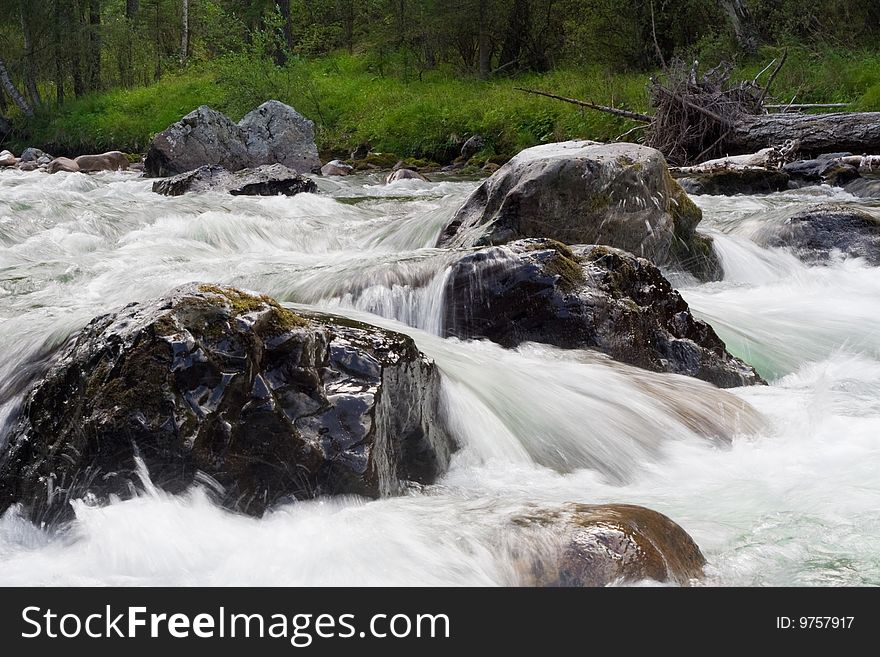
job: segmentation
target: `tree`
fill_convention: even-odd
[[[15,85],[10,76],[5,60],[0,57],[0,80],[6,92],[14,103],[24,115],[31,117],[34,115],[34,111],[27,101]]]
[[[189,0],[182,0],[181,38],[180,55],[180,59],[181,63],[186,63],[189,53],[190,26],[189,19]]]

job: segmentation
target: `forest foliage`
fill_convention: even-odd
[[[515,92],[515,86],[536,86],[567,95],[638,110],[645,110],[647,79],[662,63],[677,57],[709,66],[725,58],[736,63],[738,76],[754,76],[785,48],[789,59],[774,88],[780,102],[850,102],[860,109],[880,109],[880,3],[858,0],[539,0],[0,0],[0,113],[13,121],[7,144],[39,143],[72,152],[109,148],[142,151],[152,134],[201,104],[210,104],[237,117],[271,96],[290,103],[317,122],[322,149],[339,153],[360,142],[408,156],[441,159],[453,136],[478,132],[488,137],[491,150],[507,153],[541,141],[577,136],[610,139],[633,127],[623,119],[587,112]]]

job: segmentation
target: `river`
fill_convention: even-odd
[[[860,260],[839,258],[824,266],[807,266],[783,250],[760,248],[752,239],[767,222],[782,221],[791,210],[830,200],[851,202],[880,215],[880,206],[827,187],[763,196],[693,197],[706,214],[700,229],[714,236],[726,273],[723,281],[703,285],[681,276],[671,278],[697,315],[711,323],[733,353],[755,366],[771,385],[722,391],[692,379],[637,370],[592,354],[533,345],[507,351],[490,343],[439,339],[443,282],[450,253],[429,247],[476,181],[404,181],[385,187],[377,177],[319,179],[320,194],[270,198],[209,195],[168,198],[151,193],[150,183],[130,173],[48,175],[5,171],[0,176],[0,422],[4,434],[30,365],[93,317],[193,280],[231,284],[273,296],[286,303],[348,315],[409,333],[442,370],[444,414],[463,447],[440,483],[405,496],[383,500],[327,499],[282,506],[260,520],[239,516],[214,506],[203,489],[172,497],[148,485],[139,497],[97,508],[77,503],[75,523],[64,533],[43,532],[10,510],[0,520],[0,585],[515,585],[521,536],[511,530],[510,518],[527,510],[570,502],[642,504],[668,515],[690,532],[708,558],[706,585],[880,585],[880,275]],[[689,417],[713,418],[734,441],[728,446],[698,436]]]

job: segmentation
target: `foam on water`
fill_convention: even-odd
[[[134,499],[94,508],[80,502],[70,531],[49,535],[9,511],[0,521],[0,584],[232,585],[339,584],[503,585],[518,582],[518,553],[534,548],[510,520],[525,510],[570,502],[643,504],[671,516],[693,535],[710,560],[708,584],[880,584],[880,333],[880,275],[861,261],[843,260],[808,268],[786,251],[763,249],[750,240],[756,225],[823,200],[857,202],[831,188],[759,197],[698,197],[727,273],[724,282],[683,286],[682,293],[698,314],[710,321],[734,352],[756,365],[772,385],[723,392],[693,379],[636,370],[595,354],[531,345],[508,351],[491,344],[439,339],[443,288],[452,255],[432,247],[438,233],[475,183],[405,181],[385,187],[376,176],[320,180],[321,194],[284,198],[205,196],[160,197],[133,174],[29,174],[2,172],[0,187],[0,413],[11,415],[46,354],[92,317],[195,279],[228,283],[409,332],[442,370],[444,414],[463,446],[447,476],[435,486],[403,497],[373,501],[350,498],[288,504],[258,521],[216,508],[206,487],[175,497],[150,488]]]

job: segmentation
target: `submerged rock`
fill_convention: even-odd
[[[563,348],[590,348],[606,353],[616,360],[654,371],[675,373],[695,377],[725,388],[763,383],[753,368],[730,354],[711,326],[693,316],[686,302],[652,263],[624,251],[605,246],[566,246],[551,240],[523,240],[466,254],[452,265],[445,290],[443,335],[469,339],[488,339],[510,349],[530,340]]]
[[[685,586],[702,577],[705,559],[697,545],[684,529],[664,515],[643,507],[623,504],[605,505],[572,504],[559,511],[542,511],[514,519],[515,523],[541,536],[549,536],[550,549],[543,549],[526,568],[525,584],[542,586],[583,587],[600,587],[614,584],[650,580],[675,583]]]
[[[845,191],[857,197],[864,198],[880,198],[880,178],[866,178],[855,179],[844,186]]]
[[[18,502],[34,521],[53,523],[72,517],[71,500],[82,498],[130,497],[139,482],[136,457],[142,459],[155,486],[173,493],[184,491],[203,473],[219,486],[218,499],[229,508],[256,515],[280,501],[331,494],[354,494],[372,497],[396,493],[412,482],[428,484],[446,469],[454,444],[439,419],[439,372],[405,335],[331,316],[295,314],[268,298],[221,286],[189,284],[154,302],[130,305],[115,314],[98,317],[74,337],[29,395],[0,460],[0,512]]]
[[[154,192],[169,196],[177,196],[190,192],[196,193],[213,192],[228,193],[234,195],[252,195],[269,196],[282,195],[291,196],[301,193],[314,193],[318,190],[315,182],[282,165],[274,164],[232,172],[217,165],[207,165],[182,174],[154,182],[152,188]]]
[[[799,212],[786,220],[783,224],[765,227],[756,237],[756,241],[765,246],[790,248],[800,259],[812,264],[826,263],[834,252],[851,257],[863,258],[871,265],[880,266],[880,219],[863,210],[845,205],[833,204],[820,206]]]
[[[790,175],[792,181],[801,184],[818,184],[823,183],[835,186],[843,186],[860,177],[862,165],[864,158],[846,152],[820,154],[814,159],[793,161],[784,165],[783,170]]]
[[[219,165],[232,171],[279,163],[303,174],[319,170],[321,166],[314,138],[314,124],[290,107],[278,101],[268,101],[248,114],[237,124],[210,107],[202,106],[188,114],[155,137],[146,156],[145,169],[147,175],[155,177],[172,176],[207,165]]]
[[[721,167],[702,170],[689,171],[686,176],[677,180],[689,194],[726,195],[744,194],[748,195],[761,194],[782,191],[788,188],[789,174],[779,168],[751,167]]]
[[[404,168],[400,168],[389,174],[386,178],[386,184],[390,184],[397,181],[411,179],[423,181],[428,180],[422,175],[415,170]]]
[[[550,238],[569,244],[605,244],[633,252],[658,264],[685,268],[703,280],[720,276],[720,266],[711,246],[711,240],[694,232],[703,215],[671,175],[662,154],[657,150],[633,144],[602,144],[586,141],[569,141],[526,149],[509,161],[481,185],[458,211],[439,239],[438,246],[482,246],[503,244],[523,237]]]

